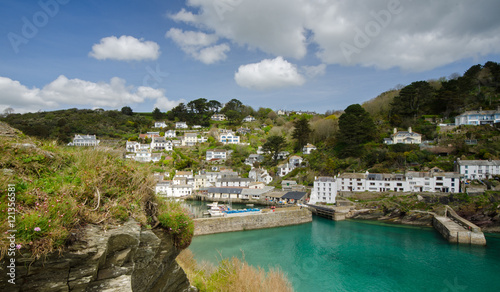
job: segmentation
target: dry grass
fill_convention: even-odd
[[[216,267],[205,262],[198,264],[194,259],[192,252],[189,250],[185,250],[178,256],[177,260],[190,279],[191,284],[197,287],[201,291],[241,292],[286,292],[293,291],[291,284],[288,280],[283,272],[278,268],[270,268],[268,272],[261,268],[256,268],[249,265],[243,260],[234,257],[230,259],[224,259],[220,261],[218,266]]]

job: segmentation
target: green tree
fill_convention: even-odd
[[[302,148],[309,142],[309,138],[311,133],[311,129],[309,125],[309,121],[304,117],[299,118],[301,119],[296,119],[294,122],[294,129],[292,135],[292,139],[293,137],[296,141],[295,146],[295,150],[296,152],[301,151]]]
[[[376,130],[374,122],[368,112],[366,112],[362,106],[358,104],[353,104],[346,108],[345,112],[339,117],[339,130],[337,138],[342,147],[341,156],[353,156],[360,155],[360,151],[363,144],[372,141],[375,137]]]
[[[160,109],[156,107],[155,108],[152,113],[153,117],[153,119],[158,120],[162,119],[163,117],[163,113],[161,113]]]
[[[121,110],[122,114],[130,116],[132,116],[133,112],[132,108],[128,106],[125,106],[124,108],[123,106]]]
[[[279,151],[280,153],[286,146],[286,141],[284,137],[275,135],[273,136],[268,137],[266,143],[263,144],[262,149],[265,152],[269,152],[274,165],[278,164],[277,163]]]

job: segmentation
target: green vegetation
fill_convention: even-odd
[[[54,142],[28,138],[21,135],[14,137],[0,136],[0,169],[5,172],[0,178],[1,199],[0,204],[0,230],[2,234],[10,229],[7,220],[8,212],[7,185],[15,185],[15,213],[16,243],[24,250],[29,250],[36,258],[55,250],[61,250],[75,238],[73,234],[77,234],[83,225],[90,223],[95,224],[111,225],[133,218],[144,226],[161,226],[173,235],[174,241],[179,248],[188,247],[193,233],[193,224],[183,210],[175,204],[157,200],[153,193],[154,181],[152,175],[152,166],[122,160],[121,153],[101,149],[60,147]],[[0,247],[2,258],[8,247],[7,237],[3,237]]]
[[[293,291],[291,284],[283,273],[277,268],[270,268],[268,273],[261,268],[255,268],[249,265],[243,260],[234,257],[230,259],[224,259],[220,261],[217,267],[205,262],[199,265],[194,259],[191,251],[187,248],[177,257],[177,261],[186,273],[190,281],[200,292],[211,291],[231,292],[234,291],[259,292],[289,292]]]

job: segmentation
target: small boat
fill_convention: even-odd
[[[209,209],[218,208],[218,202],[214,202],[210,204],[207,204],[207,206]]]
[[[250,207],[254,207],[254,204],[246,204],[246,206]]]
[[[219,209],[217,210],[211,209],[208,211],[211,217],[223,217],[225,214],[225,212]]]

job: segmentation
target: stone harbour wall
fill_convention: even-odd
[[[250,215],[229,217],[206,218],[194,219],[195,227],[194,236],[228,232],[248,230],[269,228],[301,224],[305,223],[312,222],[312,213],[306,208],[301,209],[289,209]]]

